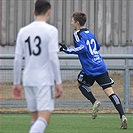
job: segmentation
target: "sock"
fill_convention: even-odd
[[[46,120],[42,119],[43,118],[38,118],[34,124],[35,125],[32,125],[30,130],[29,133],[44,133],[45,128],[47,127],[47,123]]]
[[[123,116],[124,114],[123,108],[121,102],[119,98],[116,94],[113,94],[109,96],[110,99],[119,113],[120,114],[120,118],[122,118],[122,114]]]
[[[82,85],[80,85],[79,88],[83,95],[89,100],[90,100],[91,103],[94,104],[96,100],[94,96],[88,86]]]

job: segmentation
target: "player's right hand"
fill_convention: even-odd
[[[59,44],[61,47],[60,46],[60,51],[66,52],[67,48],[65,44],[63,44],[59,43]]]
[[[22,89],[21,85],[13,85],[12,90],[13,98],[17,100],[21,98],[20,97],[22,96]]]

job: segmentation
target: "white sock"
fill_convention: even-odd
[[[30,133],[44,133],[45,128],[47,127],[47,123],[46,120],[40,118],[39,117],[31,128],[29,132]]]

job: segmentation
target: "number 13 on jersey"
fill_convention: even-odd
[[[40,55],[41,53],[41,46],[40,48],[41,44],[41,38],[38,36],[35,37],[33,43],[34,41],[34,43],[33,47],[34,45],[37,50],[35,51],[36,50],[32,50],[31,43],[31,37],[29,36],[25,41],[25,43],[29,44],[28,45],[29,53],[30,57],[32,54],[36,56]]]

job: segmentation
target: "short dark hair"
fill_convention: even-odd
[[[76,23],[78,21],[81,26],[84,26],[86,22],[87,18],[85,13],[81,12],[74,12],[72,16],[72,17]]]
[[[35,14],[38,15],[44,15],[51,7],[50,1],[49,3],[47,0],[37,0],[35,4]]]

